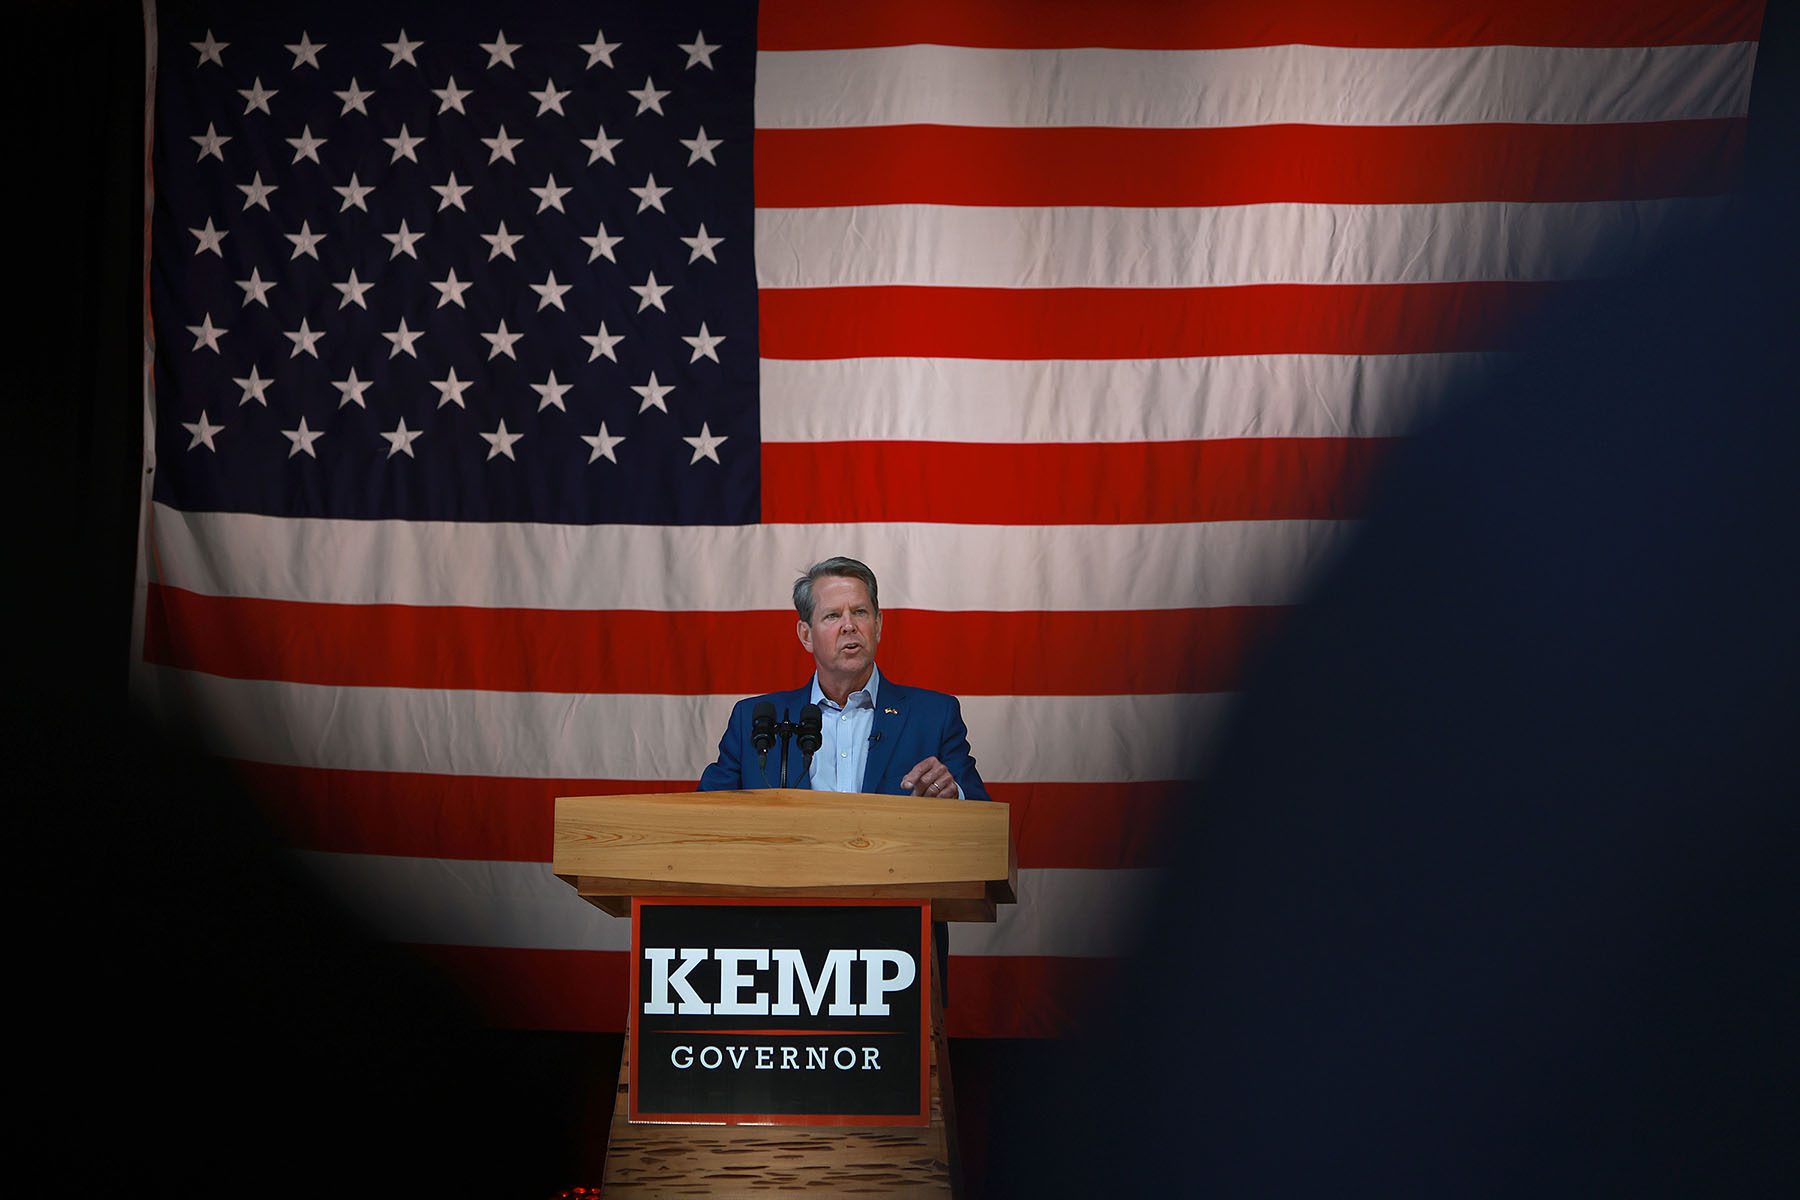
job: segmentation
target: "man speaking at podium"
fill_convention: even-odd
[[[958,701],[947,694],[904,686],[882,677],[874,662],[882,628],[875,574],[854,558],[832,557],[813,565],[793,586],[799,642],[814,656],[817,671],[810,683],[794,690],[744,699],[735,705],[714,762],[704,770],[700,791],[779,787],[790,735],[798,747],[817,747],[811,755],[793,754],[786,786],[805,789],[986,800],[989,796],[975,766]]]

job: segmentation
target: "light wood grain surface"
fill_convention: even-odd
[[[931,1124],[912,1128],[717,1126],[632,1124],[625,1118],[629,1110],[629,1052],[622,1058],[606,1160],[603,1195],[608,1198],[759,1196],[771,1194],[869,1195],[950,1199],[952,1193],[944,1111],[934,1046],[931,1073]]]
[[[1013,872],[1009,858],[1009,807],[1003,803],[787,790],[558,798],[556,802],[553,870],[561,877],[636,881],[666,890],[668,885],[777,889],[785,895],[800,889],[872,887],[923,887],[981,881],[994,883],[1006,893],[986,898],[1011,901]]]

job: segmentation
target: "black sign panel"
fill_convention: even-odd
[[[928,1111],[929,912],[924,904],[871,901],[748,901],[735,900],[639,900],[634,903],[630,1117],[635,1121],[801,1124],[925,1124]]]

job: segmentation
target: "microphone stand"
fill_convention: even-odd
[[[776,724],[775,731],[781,741],[780,766],[781,788],[789,788],[788,755],[790,741],[797,735],[802,755],[801,772],[807,772],[810,768],[814,753],[819,747],[818,709],[809,703],[802,710],[800,723],[793,722],[784,709],[780,722]]]
[[[786,790],[789,786],[788,752],[790,740],[798,728],[789,719],[787,712],[784,708],[781,719],[775,728],[780,741],[780,754],[779,758],[781,787]]]

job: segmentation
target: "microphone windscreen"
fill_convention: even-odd
[[[818,705],[808,704],[801,709],[797,743],[803,754],[810,755],[818,750],[822,741],[822,715]]]
[[[775,736],[775,708],[772,702],[760,701],[753,708],[751,737],[753,749],[764,754],[773,744]]]

